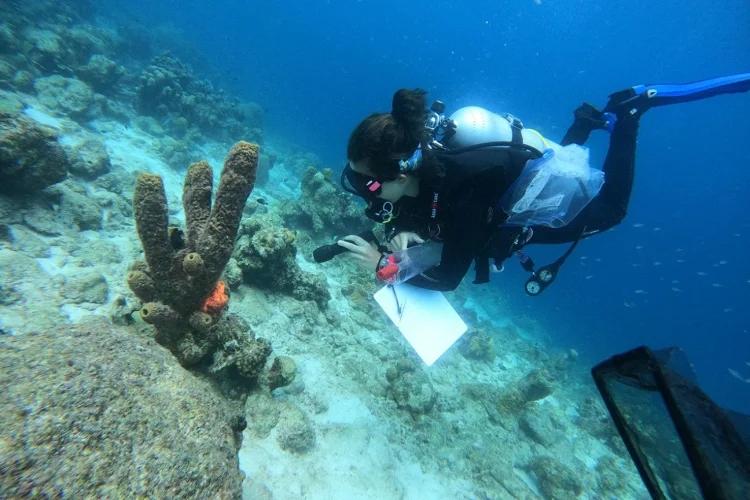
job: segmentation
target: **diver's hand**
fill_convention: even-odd
[[[374,245],[357,235],[348,235],[337,241],[338,245],[348,250],[353,257],[358,260],[371,269],[375,269],[378,264],[381,257],[381,254]]]
[[[397,251],[406,249],[410,243],[416,243],[421,244],[425,241],[417,234],[413,232],[400,232],[391,239],[389,243],[389,247],[391,251]]]

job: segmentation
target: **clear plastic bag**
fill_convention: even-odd
[[[604,182],[604,174],[601,170],[593,169],[589,164],[589,152],[587,148],[573,144],[564,147],[554,144],[551,148],[546,150],[541,158],[528,161],[519,177],[501,199],[500,206],[508,216],[505,224],[519,226],[545,226],[553,228],[563,227],[572,221],[580,212],[599,192]]]
[[[441,263],[441,259],[443,244],[441,243],[429,242],[422,244],[410,247],[406,249],[397,251],[392,254],[394,260],[398,267],[398,270],[392,278],[388,280],[389,284],[397,284],[405,282],[424,271]]]

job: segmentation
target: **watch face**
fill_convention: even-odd
[[[546,283],[551,281],[553,277],[553,275],[551,271],[547,270],[541,270],[539,273],[539,277],[542,281]]]
[[[526,290],[528,294],[533,295],[537,295],[541,290],[541,288],[540,283],[534,280],[531,280],[526,283]]]

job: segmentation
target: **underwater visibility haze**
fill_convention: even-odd
[[[390,112],[395,90],[422,88],[450,114],[467,105],[513,115],[551,141],[560,142],[583,101],[603,109],[611,93],[639,84],[676,84],[750,72],[750,5],[745,0],[604,2],[600,0],[355,1],[259,2],[231,1],[39,1],[0,4],[0,425],[0,497],[457,498],[649,498],[588,372],[601,360],[639,346],[682,348],[702,389],[720,406],[750,414],[750,148],[750,92],[740,92],[651,109],[640,119],[633,190],[626,218],[613,228],[579,242],[550,287],[534,298],[523,291],[529,275],[513,256],[488,284],[472,285],[473,269],[456,290],[443,293],[469,330],[432,365],[427,366],[372,297],[383,284],[347,254],[316,263],[312,252],[346,235],[381,229],[364,215],[365,203],[339,186],[351,131],[369,114]],[[565,245],[530,245],[524,251],[539,264],[551,263],[566,251]],[[603,166],[610,134],[596,129],[588,142],[593,167]],[[699,498],[677,479],[668,487],[671,498]],[[666,439],[654,429],[646,445]]]

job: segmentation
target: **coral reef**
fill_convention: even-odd
[[[321,308],[325,308],[330,296],[324,280],[319,276],[302,271],[296,261],[295,233],[286,228],[277,226],[272,219],[259,216],[254,216],[243,221],[234,256],[247,284],[288,294],[301,301],[314,301]]]
[[[106,303],[108,297],[109,289],[106,279],[101,273],[94,271],[84,271],[72,278],[66,279],[61,291],[62,296],[67,302],[74,303],[96,303],[101,304]]]
[[[77,144],[72,148],[71,155],[72,161],[70,167],[70,172],[83,178],[88,180],[92,180],[109,172],[111,168],[111,161],[104,145],[101,140],[91,137]]]
[[[499,397],[497,404],[498,408],[504,413],[511,414],[517,413],[531,403],[542,399],[550,395],[554,389],[554,379],[550,372],[542,368],[532,371],[515,383]]]
[[[58,75],[53,75],[36,79],[34,83],[34,87],[41,103],[50,109],[57,109],[72,117],[77,118],[86,117],[94,104],[94,94],[91,88],[86,84],[78,79],[65,77]]]
[[[281,449],[292,453],[301,454],[310,450],[315,446],[316,436],[313,424],[307,415],[297,406],[287,401],[275,400],[268,392],[260,391],[252,394],[248,397],[246,404],[246,420],[248,424],[248,430],[254,438],[265,438],[273,434]]]
[[[437,399],[437,394],[427,375],[413,362],[407,359],[402,359],[386,370],[386,378],[389,384],[388,392],[399,407],[406,410],[415,418],[430,412],[434,406]]]
[[[369,229],[373,224],[362,215],[362,208],[357,205],[353,197],[344,192],[332,179],[333,172],[329,169],[319,171],[313,166],[308,166],[301,178],[300,183],[301,195],[298,200],[289,200],[282,208],[282,217],[296,227],[311,231],[313,237],[329,239],[334,235],[354,234]]]
[[[314,429],[312,423],[302,410],[288,403],[283,403],[282,409],[277,427],[277,440],[281,448],[290,452],[299,454],[304,453],[312,449],[315,445],[316,438]]]
[[[520,428],[530,439],[539,444],[546,447],[550,447],[562,438],[563,434],[563,425],[559,422],[554,414],[546,410],[539,410],[535,408],[528,408],[522,415],[518,422]]]
[[[57,137],[51,129],[40,126],[32,120],[20,114],[11,114],[0,112],[0,192],[14,194],[34,192],[61,181],[66,177],[70,164],[68,157],[57,141]]]
[[[57,209],[57,213],[37,212],[37,215],[48,214],[52,216],[47,222],[51,225],[47,231],[55,231],[54,225],[59,225],[60,218],[71,227],[76,227],[80,230],[96,230],[102,228],[102,211],[96,200],[89,196],[85,186],[67,180],[44,190],[43,199]],[[29,223],[29,216],[25,219]]]
[[[130,288],[144,303],[140,313],[142,319],[156,328],[156,341],[170,349],[184,366],[193,367],[212,358],[213,364],[207,370],[213,373],[226,373],[254,381],[270,352],[270,346],[261,339],[255,340],[246,324],[236,318],[206,306],[206,300],[215,294],[222,272],[230,257],[245,202],[253,188],[258,157],[258,146],[240,141],[229,152],[222,171],[218,190],[212,207],[212,170],[206,162],[195,163],[188,168],[183,191],[183,203],[186,219],[185,242],[175,228],[170,235],[166,197],[161,178],[150,174],[140,174],[134,192],[134,211],[137,231],[145,252],[145,262],[135,262],[127,278]]]
[[[502,426],[507,429],[514,428],[519,416],[535,402],[543,399],[551,394],[556,387],[552,373],[543,367],[531,371],[525,376],[501,389],[491,384],[481,383],[467,384],[461,385],[461,390],[466,397],[481,404],[491,422]]]
[[[239,498],[242,478],[236,457],[245,423],[241,408],[235,403],[220,396],[209,383],[191,375],[180,366],[169,353],[142,333],[136,333],[130,328],[116,327],[100,319],[85,324],[58,326],[47,331],[15,336],[0,336],[0,413],[4,416],[0,434],[0,498],[85,498],[192,497],[198,492],[209,492],[216,498]]]
[[[81,66],[78,70],[78,74],[82,80],[89,84],[93,89],[99,92],[106,93],[110,92],[116,83],[125,75],[126,71],[124,67],[102,54],[93,54],[85,65]]]
[[[483,330],[477,330],[461,338],[458,344],[458,348],[462,355],[468,359],[490,362],[494,361],[496,354],[493,338]]]
[[[197,79],[190,68],[172,55],[163,54],[154,58],[141,74],[136,91],[136,108],[142,113],[159,119],[178,136],[183,136],[189,126],[197,127],[203,134],[221,140],[239,136],[246,137],[256,142],[262,142],[262,126],[259,115],[253,108],[251,113],[246,113],[238,101],[227,97],[222,90],[215,89],[211,83]]]
[[[249,395],[246,402],[245,410],[246,420],[248,424],[248,430],[253,437],[264,438],[268,436],[277,425],[281,415],[281,404],[272,397],[268,392],[262,391],[258,391]]]
[[[277,356],[269,369],[267,375],[267,382],[268,388],[272,391],[277,388],[289,385],[295,378],[297,368],[293,359],[288,356]]]
[[[545,498],[575,498],[583,492],[583,486],[575,472],[559,461],[549,456],[538,456],[529,464],[528,469],[536,476],[539,487]]]

